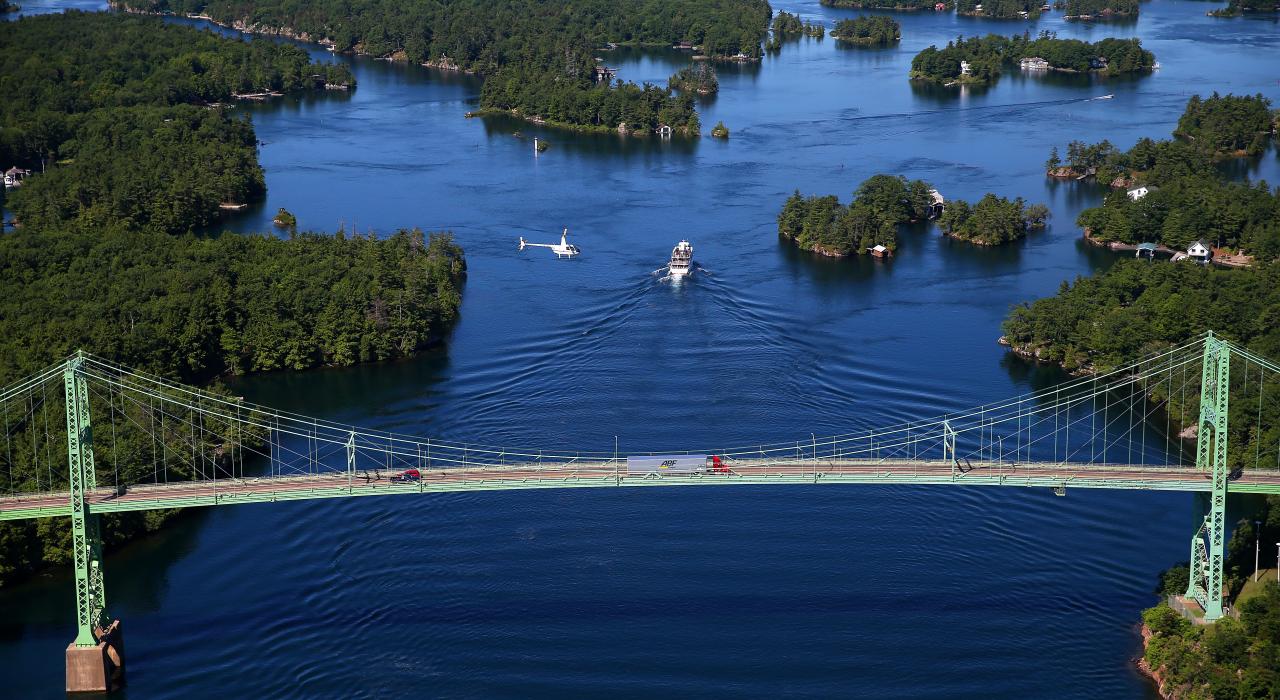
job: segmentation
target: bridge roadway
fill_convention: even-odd
[[[252,477],[131,486],[122,493],[101,487],[86,495],[93,512],[100,513],[329,498],[463,491],[596,487],[693,486],[767,484],[884,484],[1091,488],[1199,492],[1212,491],[1208,475],[1194,468],[1120,464],[965,462],[963,471],[944,461],[885,460],[818,460],[737,460],[727,463],[727,473],[628,475],[625,460],[609,461],[474,466],[422,469],[422,480],[414,483],[393,483],[389,478],[401,470],[356,471],[352,474],[330,470],[315,474]],[[70,515],[69,496],[66,492],[0,497],[0,520]],[[1230,492],[1280,494],[1280,470],[1243,470],[1230,481]]]

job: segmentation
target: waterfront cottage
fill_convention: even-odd
[[[1126,193],[1129,198],[1134,201],[1137,201],[1141,199],[1151,192],[1156,190],[1157,188],[1153,186],[1146,186],[1144,185],[1127,191]]]
[[[20,186],[23,180],[29,175],[31,171],[14,166],[5,171],[3,175],[4,188],[12,188]]]
[[[599,83],[610,83],[616,75],[616,70],[603,65],[600,65],[595,67],[595,80]]]
[[[1049,62],[1045,59],[1038,57],[1027,57],[1020,60],[1020,66],[1023,71],[1027,70],[1042,71],[1049,70],[1050,66]]]
[[[882,258],[890,257],[893,253],[890,249],[883,245],[878,244],[868,249],[870,253],[873,257]]]
[[[966,61],[962,60],[960,63],[960,75],[970,75],[971,71],[970,64]]]
[[[1206,263],[1210,261],[1212,257],[1212,249],[1205,240],[1201,239],[1191,244],[1188,248],[1186,253],[1187,257],[1197,262]]]
[[[1137,245],[1135,257],[1141,258],[1145,256],[1150,259],[1154,259],[1157,248],[1157,244],[1150,242],[1145,242]]]

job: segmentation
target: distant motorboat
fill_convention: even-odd
[[[1109,94],[1095,98],[1100,100],[1113,99],[1115,95],[1113,94]]]

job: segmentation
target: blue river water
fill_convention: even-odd
[[[574,135],[505,119],[464,119],[478,98],[479,78],[314,51],[319,57],[350,62],[360,84],[351,94],[290,97],[251,107],[269,190],[266,202],[227,221],[230,231],[267,230],[278,206],[291,210],[303,228],[385,233],[404,227],[452,231],[466,250],[470,270],[459,324],[443,346],[404,363],[240,379],[234,386],[251,400],[307,414],[405,433],[520,447],[646,450],[797,440],[939,414],[1049,385],[1062,375],[1013,358],[994,342],[1012,304],[1054,293],[1062,282],[1105,268],[1116,256],[1083,245],[1074,218],[1105,194],[1093,184],[1050,182],[1042,168],[1050,146],[1106,138],[1125,149],[1140,137],[1167,137],[1191,94],[1260,92],[1280,102],[1280,25],[1273,19],[1212,19],[1204,2],[1153,0],[1135,23],[1067,24],[1056,11],[1035,22],[994,22],[931,13],[899,14],[904,40],[894,49],[850,49],[829,39],[793,41],[759,65],[720,67],[721,93],[700,103],[704,130],[723,119],[732,138],[690,141]],[[1161,569],[1186,558],[1191,498],[1178,494],[915,488],[742,487],[721,489],[565,490],[240,506],[199,513],[107,559],[110,607],[125,623],[130,698],[326,697],[807,696],[1048,698],[1151,697],[1154,691],[1131,662],[1141,652],[1136,623]],[[774,216],[791,191],[848,196],[861,180],[879,172],[927,179],[950,198],[978,199],[987,191],[1049,205],[1050,227],[1013,246],[985,250],[944,239],[928,225],[906,231],[893,261],[820,259],[778,241]],[[1139,36],[1162,64],[1152,76],[1124,79],[1007,74],[989,89],[920,88],[905,78],[914,53],[958,35],[1026,29],[1084,39]],[[60,696],[63,650],[74,634],[69,577],[58,573],[0,594],[0,665],[13,698]],[[626,80],[662,82],[689,59],[675,51],[619,51],[601,54]],[[680,285],[662,279],[659,270],[680,238],[692,240],[699,269]],[[584,254],[564,262],[541,250],[516,251],[517,238],[552,241],[564,226]],[[1240,176],[1280,182],[1280,160],[1274,152],[1229,166]],[[821,8],[816,0],[775,5],[830,24],[855,12]],[[68,3],[33,2],[27,10],[64,9]],[[535,157],[534,135],[551,144]]]

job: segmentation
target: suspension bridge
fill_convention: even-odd
[[[1190,571],[1186,594],[1210,621],[1223,615],[1223,571],[1228,493],[1280,494],[1280,365],[1239,345],[1209,334],[1108,372],[1096,372],[1014,398],[916,421],[831,436],[728,448],[674,451],[717,456],[716,468],[677,473],[628,470],[628,460],[642,453],[511,448],[429,439],[335,423],[259,405],[217,391],[184,385],[81,352],[0,391],[0,411],[5,429],[0,520],[60,517],[70,519],[75,576],[77,635],[67,650],[67,691],[102,691],[122,683],[124,666],[121,626],[107,611],[99,516],[134,511],[317,499],[414,495],[454,491],[685,486],[891,484],[1051,488],[1060,495],[1073,488],[1181,491],[1196,494],[1197,516],[1189,531]]]

